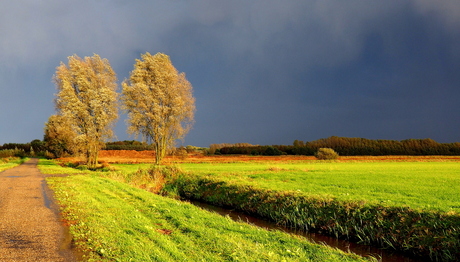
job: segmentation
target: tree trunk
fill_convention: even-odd
[[[88,145],[87,158],[87,165],[89,169],[96,169],[98,162],[98,152],[97,143],[91,143],[91,141],[89,147]]]

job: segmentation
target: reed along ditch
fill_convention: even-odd
[[[381,262],[415,262],[426,261],[422,259],[413,258],[401,253],[389,250],[381,249],[371,246],[358,244],[356,243],[322,234],[293,229],[275,224],[276,223],[265,220],[234,210],[220,207],[193,200],[187,200],[192,204],[205,210],[229,217],[234,221],[245,222],[269,230],[279,230],[291,234],[302,236],[314,243],[321,243],[331,247],[339,249],[346,252],[351,252],[364,257],[374,257]]]

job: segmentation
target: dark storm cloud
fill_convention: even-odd
[[[0,142],[25,142],[42,137],[43,124],[53,112],[52,98],[55,91],[51,78],[57,65],[74,53],[84,57],[95,53],[109,59],[121,81],[128,76],[135,59],[145,52],[163,52],[170,55],[175,66],[186,73],[194,87],[197,104],[196,124],[186,139],[186,144],[206,146],[211,143],[232,142],[245,142],[263,144],[287,144],[296,139],[311,140],[334,135],[385,139],[432,138],[441,142],[459,141],[460,123],[454,119],[455,112],[459,112],[458,98],[460,78],[456,72],[460,65],[460,4],[455,1],[446,0],[433,2],[428,0],[396,1],[332,1],[221,1],[202,0],[194,1],[19,1],[2,5],[0,10],[0,77]],[[118,139],[128,139],[122,120],[117,127]],[[16,103],[21,105],[18,110],[10,110]],[[12,123],[9,128],[4,123]]]

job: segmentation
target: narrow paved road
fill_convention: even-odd
[[[53,207],[45,180],[45,176],[40,173],[37,167],[38,159],[32,159],[19,166],[0,173],[0,261],[50,261],[55,262],[62,261],[76,261],[65,240],[66,239],[64,229],[60,222],[57,212]]]

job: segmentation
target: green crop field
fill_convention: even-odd
[[[257,187],[274,190],[287,191],[294,191],[304,194],[322,195],[343,200],[360,200],[368,202],[375,202],[393,206],[408,206],[419,209],[432,209],[446,212],[453,211],[460,212],[460,162],[329,162],[311,161],[302,163],[253,163],[249,162],[239,163],[193,163],[177,165],[184,170],[202,176],[212,176],[228,182],[251,185]]]
[[[240,162],[236,163],[184,163],[176,165],[183,170],[196,175],[216,178],[227,182],[250,185],[261,188],[283,191],[295,191],[301,194],[321,195],[342,200],[358,200],[394,206],[408,206],[419,209],[429,209],[447,212],[453,211],[460,212],[460,162],[334,162],[306,161],[301,163]],[[148,168],[150,164],[114,164],[122,172],[133,172],[142,168]]]

